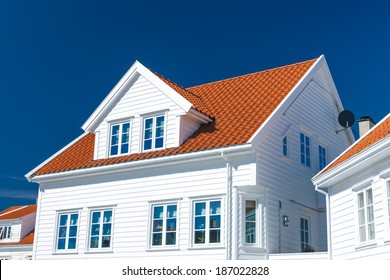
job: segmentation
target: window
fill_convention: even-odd
[[[362,191],[357,194],[358,204],[358,212],[359,234],[359,241],[364,242],[375,239],[374,213],[373,206],[373,197],[372,190],[370,187],[369,189]]]
[[[77,239],[78,227],[78,223],[79,213],[61,213],[58,215],[57,240],[56,250],[60,251],[61,250],[72,250],[76,249]]]
[[[11,237],[11,226],[2,226],[4,227],[0,227],[0,240],[5,239],[10,239]]]
[[[165,205],[154,205],[152,208],[152,219],[151,242],[151,246],[165,246],[176,245],[177,235],[177,204],[169,204]]]
[[[144,119],[144,129],[143,150],[145,151],[150,150],[159,149],[164,147],[164,141],[165,119],[165,115],[160,115],[156,116],[150,117]]]
[[[389,226],[390,224],[390,181],[387,181],[387,198],[388,212]]]
[[[282,147],[283,156],[286,156],[287,158],[288,154],[288,144],[287,140],[288,142],[287,136],[285,136],[282,141],[282,143],[283,149]]]
[[[111,126],[110,143],[110,156],[112,156],[124,154],[128,154],[129,152],[130,127],[130,122],[124,122],[126,123],[115,124]]]
[[[198,201],[194,203],[194,209],[193,232],[193,242],[195,245],[200,244],[217,244],[221,242],[221,200],[213,200],[211,201]]]
[[[319,145],[319,169],[321,170],[325,167],[327,163],[326,156],[326,148],[322,147],[324,146]]]
[[[256,225],[256,209],[257,211],[256,203],[257,205],[256,200],[245,200],[245,243],[250,244],[254,244],[257,242]]]
[[[300,225],[301,243],[301,251],[303,252],[309,248],[310,248],[310,241],[309,237],[310,237],[309,219],[305,218],[300,218]]]
[[[111,248],[112,234],[112,219],[113,209],[106,209],[104,210],[95,210],[91,211],[90,221],[90,236],[89,249],[100,249]]]
[[[312,166],[311,165],[310,160],[310,137],[302,133],[300,133],[300,145],[301,163],[308,167]]]

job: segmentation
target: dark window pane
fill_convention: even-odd
[[[210,228],[220,228],[220,216],[218,215],[214,216],[211,216],[210,219]]]
[[[205,243],[205,231],[201,230],[203,231],[195,231],[194,242],[196,244],[201,244]]]
[[[210,243],[220,243],[220,230],[210,230]]]
[[[90,244],[90,248],[98,248],[98,237],[91,237]]]
[[[151,149],[152,145],[152,141],[150,140],[145,140],[144,143],[144,150],[148,150]]]
[[[196,217],[195,220],[195,229],[204,229],[205,227],[205,222],[206,220],[204,216],[200,216],[202,217]]]
[[[220,214],[220,208],[221,202],[219,201],[211,201],[210,204],[210,214]]]
[[[164,138],[156,138],[155,143],[155,148],[162,148],[164,144]]]
[[[154,206],[154,211],[153,218],[163,218],[163,206],[156,206],[155,208]]]
[[[77,226],[70,226],[69,235],[71,237],[75,237],[77,234]]]
[[[57,249],[61,250],[64,249],[65,249],[65,239],[59,239],[58,242]]]
[[[195,206],[195,215],[197,216],[201,215],[205,215],[206,213],[206,203],[204,202],[200,202],[202,203],[196,203]]]
[[[75,249],[76,247],[76,238],[69,238],[68,245],[68,249]]]
[[[170,233],[166,233],[166,245],[175,245],[176,243],[176,232],[168,232]]]
[[[154,220],[153,223],[153,232],[161,232],[163,228],[163,220],[161,219],[157,220]]]
[[[153,233],[152,240],[152,245],[162,245],[162,233]]]
[[[175,231],[176,229],[176,219],[167,219],[167,225],[166,230],[169,231]]]
[[[67,223],[68,215],[67,214],[65,215],[60,215],[60,225],[66,225]]]
[[[110,247],[110,241],[111,237],[109,236],[103,236],[102,241],[102,248],[105,248]]]

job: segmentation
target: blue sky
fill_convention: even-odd
[[[0,210],[12,205],[35,203],[38,185],[27,182],[24,175],[82,133],[81,126],[135,60],[139,60],[144,65],[185,87],[293,63],[325,55],[344,107],[354,112],[356,119],[368,114],[377,122],[389,112],[389,91],[388,87],[390,58],[390,1],[384,1],[261,1],[214,1],[210,0],[180,1],[68,0],[64,1],[48,0],[6,0],[0,2],[0,117],[2,124],[0,143],[1,154],[0,169]]]

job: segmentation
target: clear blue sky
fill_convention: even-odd
[[[368,114],[377,122],[390,111],[388,82],[390,78],[390,1],[290,1],[286,0],[272,1],[224,1],[200,0],[194,1],[62,0],[5,0],[0,2],[0,118],[2,122],[0,142],[1,155],[0,168],[0,210],[12,205],[34,203],[37,195],[37,185],[27,182],[24,175],[82,133],[81,126],[135,60],[185,87],[293,63],[325,55],[344,107],[354,112],[357,119]]]

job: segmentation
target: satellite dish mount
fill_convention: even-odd
[[[354,123],[355,119],[354,115],[351,111],[347,110],[343,110],[345,111],[340,112],[338,116],[338,121],[341,126],[345,128],[344,129],[338,130],[336,131],[337,135],[338,133],[347,129],[351,127]]]

